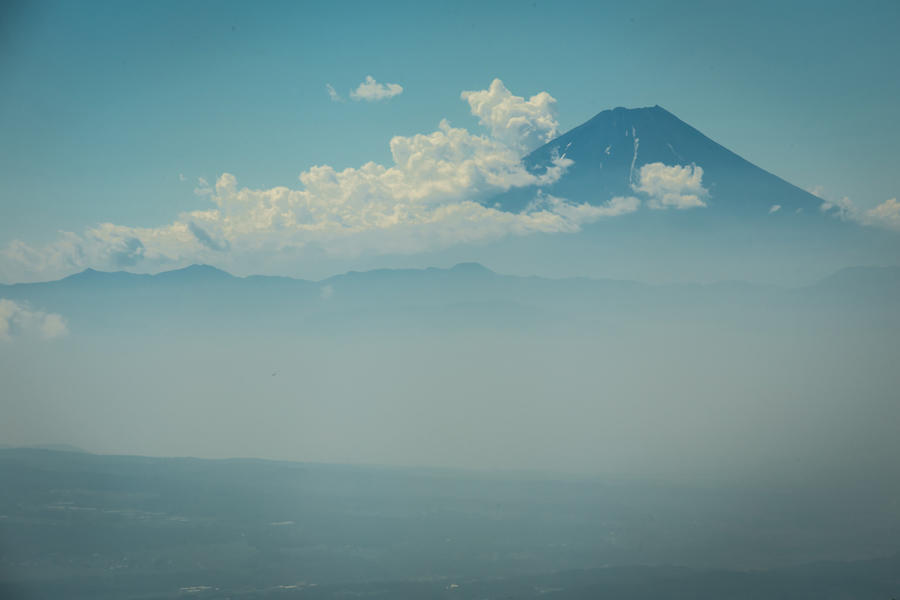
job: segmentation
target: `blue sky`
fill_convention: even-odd
[[[104,221],[138,228],[165,226],[180,212],[209,209],[209,199],[194,192],[199,177],[211,182],[227,171],[249,188],[299,187],[298,175],[313,166],[357,167],[369,161],[390,165],[390,137],[433,132],[441,119],[476,133],[483,133],[460,91],[486,89],[497,76],[513,94],[528,98],[545,90],[555,98],[559,131],[567,130],[606,108],[659,104],[740,155],[804,188],[822,187],[827,198],[848,196],[861,206],[873,206],[898,195],[900,58],[900,3],[790,2],[755,3],[687,2],[582,3],[453,1],[428,3],[62,2],[4,3],[0,29],[0,247],[19,239],[31,244],[49,244],[61,230],[78,232]],[[324,87],[329,83],[344,97],[368,76],[403,86],[403,94],[378,102],[332,102]]]

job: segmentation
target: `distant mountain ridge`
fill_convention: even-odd
[[[498,279],[553,282],[576,282],[647,287],[703,287],[710,288],[731,286],[769,288],[774,286],[756,284],[739,280],[722,281],[705,284],[688,282],[677,284],[650,284],[632,280],[573,277],[555,279],[536,276],[521,276],[500,274],[477,262],[462,262],[447,268],[431,267],[420,269],[413,268],[399,269],[385,268],[362,271],[350,271],[318,280],[311,280],[286,276],[257,274],[238,276],[209,264],[194,264],[184,267],[151,274],[135,273],[127,271],[102,271],[90,268],[57,280],[32,283],[0,284],[0,294],[23,290],[34,290],[50,287],[61,288],[74,285],[101,285],[107,283],[179,284],[191,286],[201,284],[242,282],[249,285],[267,282],[301,286],[317,286],[385,280],[464,279]],[[846,287],[855,285],[880,287],[900,285],[900,266],[856,266],[842,269],[804,288],[815,289]]]
[[[347,280],[375,279],[381,277],[417,276],[424,277],[434,276],[495,277],[518,279],[553,281],[583,281],[610,282],[652,286],[656,285],[631,280],[582,277],[551,278],[536,276],[507,275],[499,273],[478,262],[461,262],[449,267],[435,267],[399,269],[386,268],[363,271],[349,271],[317,280],[277,275],[234,275],[218,267],[206,264],[195,264],[156,273],[134,273],[130,271],[102,271],[90,268],[59,279],[29,283],[0,284],[0,290],[25,289],[54,284],[109,281],[180,282],[192,284],[210,281],[242,280],[248,282],[270,280],[322,285]],[[817,287],[829,282],[879,282],[883,281],[894,282],[900,281],[900,265],[860,265],[840,269],[809,287]],[[755,286],[759,284],[737,280],[731,280],[703,284],[687,282],[676,285],[717,286],[732,284]]]
[[[177,282],[192,284],[211,281],[243,280],[249,282],[270,280],[322,285],[341,281],[383,277],[452,275],[465,276],[496,277],[553,281],[570,281],[577,280],[601,282],[613,282],[652,286],[656,285],[630,280],[579,277],[554,278],[500,274],[479,262],[460,262],[449,267],[405,268],[383,268],[361,271],[350,271],[318,280],[298,278],[288,276],[253,274],[244,276],[234,275],[223,269],[207,264],[192,264],[184,267],[152,273],[136,273],[124,270],[114,271],[104,271],[88,268],[76,273],[56,280],[28,283],[0,284],[0,290],[27,289],[53,284],[112,281]],[[828,281],[876,281],[885,280],[893,282],[900,278],[900,266],[861,265],[841,269],[814,284],[818,286]],[[697,285],[714,286],[726,284],[758,285],[738,280],[702,284],[686,282],[677,285]]]
[[[736,281],[702,284],[691,283],[658,285],[617,279],[519,277],[499,274],[478,263],[462,263],[446,269],[381,269],[340,274],[318,281],[259,275],[237,277],[210,265],[194,265],[153,275],[89,270],[58,280],[40,283],[0,285],[0,297],[25,303],[37,310],[60,313],[79,330],[122,326],[133,330],[195,327],[274,328],[296,327],[300,329],[359,326],[390,327],[392,323],[428,327],[445,325],[483,327],[554,327],[585,320],[613,323],[653,316],[666,320],[717,312],[730,315],[757,313],[762,317],[777,306],[805,310],[836,303],[859,302],[858,312],[891,310],[900,293],[900,267],[858,267],[844,270],[804,288],[789,288]]]

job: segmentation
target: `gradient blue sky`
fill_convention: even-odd
[[[47,243],[62,229],[76,231],[102,221],[139,227],[169,223],[177,212],[207,208],[209,201],[193,194],[197,176],[212,181],[223,172],[233,173],[250,187],[298,186],[297,174],[313,165],[358,166],[369,160],[390,163],[390,136],[433,131],[443,117],[456,126],[479,130],[460,91],[485,88],[498,76],[513,93],[527,97],[545,90],[558,99],[560,130],[567,130],[606,108],[659,104],[740,155],[802,187],[823,186],[827,197],[849,196],[861,206],[871,206],[897,196],[900,185],[900,102],[900,2],[472,2],[456,1],[431,3],[69,2],[4,2],[0,27],[0,247],[15,239]],[[328,82],[344,95],[368,75],[404,86],[404,94],[384,103],[331,102],[324,87]]]

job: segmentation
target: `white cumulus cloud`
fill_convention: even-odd
[[[900,202],[895,198],[891,198],[872,208],[864,211],[861,214],[860,220],[865,224],[884,227],[900,231]]]
[[[234,175],[225,172],[213,184],[199,178],[196,193],[210,202],[208,209],[183,213],[164,226],[143,228],[105,222],[80,232],[62,232],[56,241],[38,248],[16,240],[0,252],[0,279],[11,281],[45,279],[64,275],[86,268],[152,271],[198,262],[220,265],[288,263],[304,256],[327,256],[350,258],[363,254],[417,253],[465,243],[487,241],[510,235],[577,231],[585,224],[635,211],[641,203],[636,197],[614,198],[605,203],[576,203],[541,192],[523,211],[515,213],[484,205],[490,197],[511,188],[534,186],[540,189],[560,179],[573,162],[564,156],[555,156],[548,168],[533,173],[521,163],[520,138],[508,135],[513,129],[498,128],[496,135],[479,135],[442,121],[433,132],[390,139],[391,164],[370,163],[341,170],[323,164],[301,172],[299,187],[242,188]]]
[[[556,119],[556,100],[546,92],[541,92],[526,100],[522,97],[513,95],[499,79],[494,79],[487,90],[465,91],[461,94],[462,99],[469,103],[472,114],[478,117],[481,124],[489,130],[492,137],[523,154],[557,137],[558,133],[558,123]]]
[[[665,209],[672,208],[681,210],[708,206],[705,201],[709,194],[707,189],[702,186],[703,169],[699,166],[694,165],[684,166],[677,165],[669,166],[659,162],[644,164],[639,170],[637,181],[632,186],[635,191],[645,194],[649,197],[648,206],[653,209]]]
[[[883,228],[900,231],[900,202],[895,198],[891,198],[871,208],[865,209],[860,207],[847,196],[836,200],[824,200],[820,206],[820,210],[843,220],[856,222],[862,225]]]
[[[350,93],[351,98],[358,101],[378,101],[392,98],[402,93],[404,89],[401,85],[394,83],[387,83],[383,84],[378,82],[369,74],[365,79],[357,88]]]
[[[34,337],[42,339],[51,339],[65,335],[68,331],[65,319],[61,315],[32,309],[26,305],[8,299],[0,298],[0,341],[7,341],[20,337]]]

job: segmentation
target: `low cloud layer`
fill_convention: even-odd
[[[362,101],[377,101],[389,99],[399,95],[403,92],[403,87],[395,83],[378,83],[370,74],[355,90],[351,91],[350,96],[353,100]],[[329,94],[333,91],[332,87],[329,91]]]
[[[146,228],[104,223],[78,233],[64,231],[54,243],[39,248],[17,240],[0,252],[0,278],[7,281],[46,279],[64,275],[86,268],[155,270],[199,262],[228,265],[235,256],[263,263],[308,255],[350,258],[364,254],[407,254],[444,248],[451,245],[494,240],[505,236],[578,231],[584,224],[638,210],[638,198],[591,199],[592,203],[577,203],[538,192],[527,208],[515,214],[483,204],[493,195],[513,188],[534,187],[540,190],[561,178],[573,161],[558,155],[543,171],[531,172],[521,162],[522,151],[556,134],[555,100],[544,92],[527,100],[513,95],[496,79],[489,89],[462,94],[490,133],[482,136],[442,121],[433,133],[394,137],[390,142],[392,165],[369,162],[359,167],[339,170],[327,165],[315,166],[300,174],[301,188],[280,187],[255,189],[240,186],[234,174],[223,173],[213,186],[201,179],[195,193],[210,200],[210,209],[183,213],[166,226]],[[679,179],[679,169],[688,169],[687,184],[702,177],[699,167],[671,167],[646,185],[651,192],[662,190],[674,195],[677,186],[664,184],[664,177]]]
[[[65,319],[61,315],[34,310],[27,306],[8,299],[0,298],[0,342],[12,340],[18,338],[27,338],[50,339],[65,335],[68,331]]]

